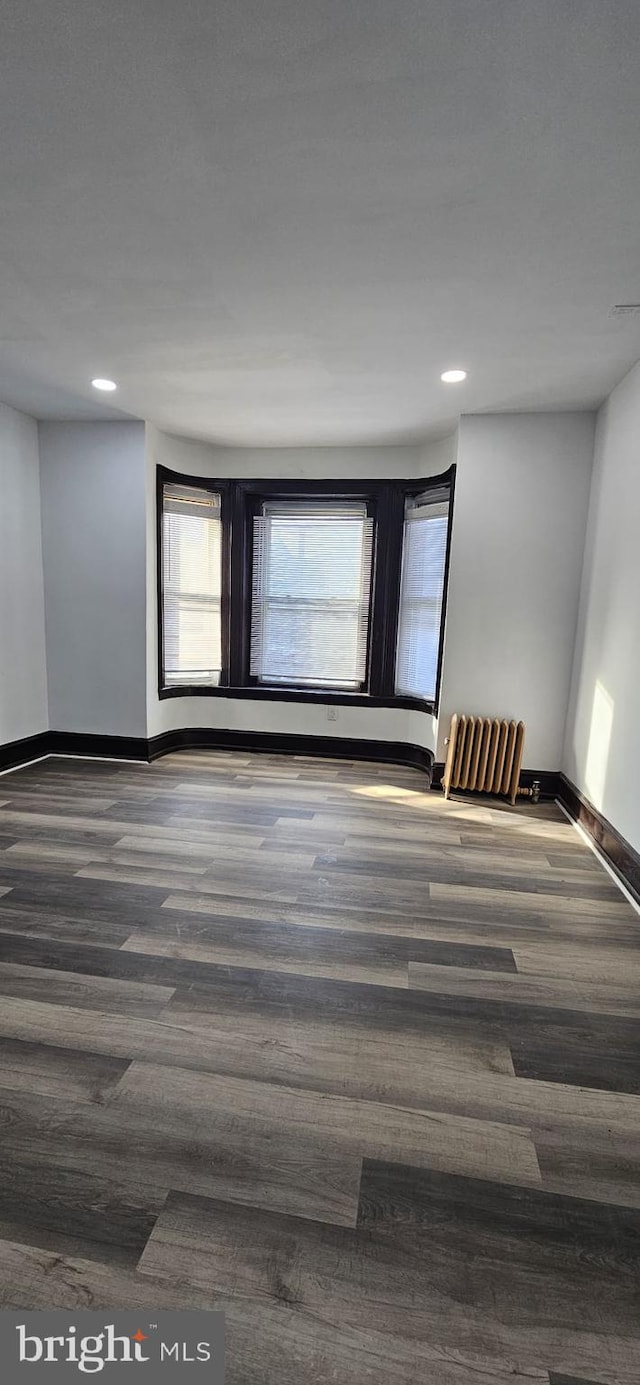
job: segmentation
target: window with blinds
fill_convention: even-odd
[[[366,680],[373,537],[373,528],[365,503],[327,501],[264,503],[261,514],[254,518],[250,674],[262,683],[353,690],[360,689]]]
[[[405,507],[396,661],[395,693],[434,701],[436,692],[445,573],[449,509],[448,494],[428,493],[406,500]]]
[[[168,687],[176,685],[218,685],[221,674],[221,629],[222,535],[220,494],[177,484],[164,484],[162,492],[163,646],[163,684]]]

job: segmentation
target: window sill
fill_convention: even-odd
[[[337,692],[331,691],[259,686],[220,686],[185,685],[159,688],[159,700],[181,697],[219,697],[243,700],[276,701],[322,705],[333,705],[416,710],[430,714],[436,713],[434,703],[417,698],[402,695],[386,697],[360,693]]]

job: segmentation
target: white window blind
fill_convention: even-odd
[[[396,693],[419,697],[432,702],[435,698],[442,613],[449,507],[447,498],[422,496],[408,500],[405,509],[396,668]]]
[[[163,492],[162,528],[163,586],[163,673],[165,686],[185,684],[218,685],[221,672],[221,528],[220,494],[177,484],[164,484]]]
[[[359,689],[366,677],[373,529],[363,504],[321,502],[266,504],[254,521],[251,637],[251,674],[262,682],[351,689]]]

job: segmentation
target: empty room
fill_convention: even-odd
[[[135,1365],[164,1385],[639,1385],[640,1362],[640,7],[630,0],[0,0],[0,1348],[8,1380],[114,1378]]]

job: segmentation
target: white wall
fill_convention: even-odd
[[[443,683],[438,734],[438,759],[444,759],[444,740],[453,711],[520,719],[526,723],[524,763],[527,768],[557,770],[560,766],[575,633],[592,461],[594,416],[588,413],[465,416],[460,422]]]
[[[458,428],[454,432],[441,439],[431,441],[421,445],[418,466],[420,475],[435,475],[446,472],[457,461],[458,445]]]
[[[451,447],[441,443],[428,447],[370,447],[293,449],[252,449],[220,448],[189,439],[174,437],[147,425],[147,598],[148,620],[147,666],[147,717],[150,737],[178,727],[208,727],[405,742],[435,749],[435,722],[429,714],[395,708],[336,707],[337,721],[328,721],[328,705],[242,699],[197,697],[160,700],[157,693],[157,613],[155,547],[155,469],[158,464],[197,477],[341,478],[419,477],[434,474],[450,464]]]
[[[146,541],[144,424],[135,422],[45,423],[39,428],[46,628],[50,725],[53,730],[135,736],[146,736]]]
[[[337,478],[386,479],[390,477],[408,477],[434,474],[443,469],[441,462],[446,453],[446,442],[417,446],[302,448],[248,448],[222,447],[166,433],[147,424],[147,449],[150,466],[162,465],[195,476],[227,478],[257,478],[298,479]]]
[[[640,756],[640,364],[616,388],[598,414],[593,479],[571,693],[567,722],[563,769],[570,779],[636,850],[640,850],[640,790],[637,782]]]
[[[0,744],[38,734],[48,728],[43,583],[37,424],[31,419],[0,403]]]

